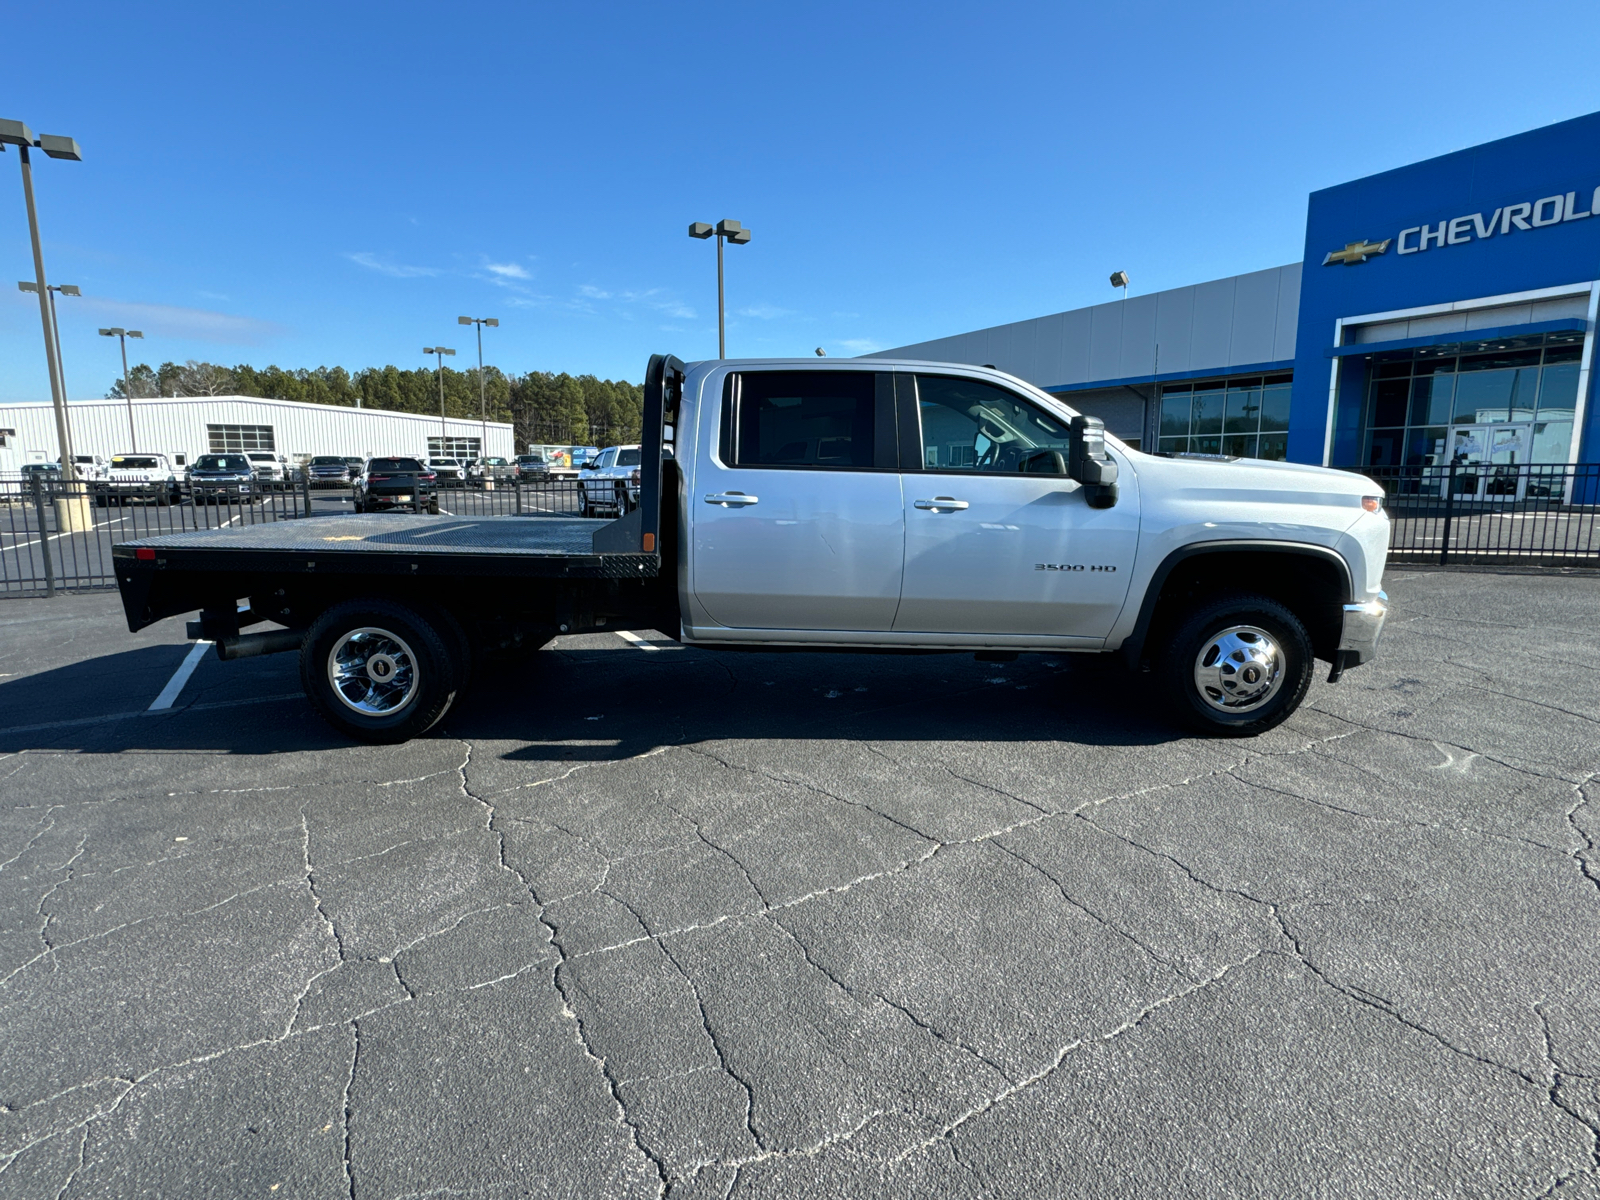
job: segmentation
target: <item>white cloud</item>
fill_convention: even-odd
[[[208,310],[156,304],[117,301],[86,297],[83,302],[85,307],[128,327],[139,327],[144,333],[173,338],[188,338],[229,345],[259,345],[286,332],[285,327],[269,321]]]
[[[485,262],[485,269],[501,279],[527,280],[531,278],[530,273],[521,265],[514,263],[501,263]]]
[[[588,284],[577,287],[577,299],[571,302],[571,307],[588,312],[594,312],[592,301],[609,301],[618,306],[631,305],[641,305],[672,318],[688,320],[697,319],[696,311],[660,288],[612,291]],[[614,311],[618,316],[633,319],[624,308],[616,307]]]
[[[440,274],[439,269],[395,263],[381,258],[377,255],[369,252],[345,253],[345,257],[361,266],[388,276],[398,278],[432,277]]]
[[[870,339],[855,338],[839,340],[836,344],[856,355],[872,353],[884,348],[882,344]]]
[[[611,293],[591,285],[580,285],[577,290],[579,295],[587,299],[607,300],[613,298]]]
[[[739,315],[765,320],[770,320],[794,315],[794,310],[790,310],[769,304],[763,303],[742,308],[736,310]]]

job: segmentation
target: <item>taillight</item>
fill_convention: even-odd
[[[428,473],[420,476],[421,479],[431,483],[436,481],[437,477],[436,473]]]
[[[384,475],[371,475],[368,477],[370,482],[380,482],[389,480],[391,477]]]
[[[641,470],[637,468],[631,472],[630,478],[630,482],[636,485],[640,484],[642,479]]]

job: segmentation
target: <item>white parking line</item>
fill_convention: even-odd
[[[156,699],[152,703],[147,711],[157,711],[171,708],[212,642],[198,640]]]
[[[653,652],[659,651],[660,647],[649,643],[631,631],[616,630],[618,636],[641,650]]]

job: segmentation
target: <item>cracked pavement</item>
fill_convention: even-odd
[[[299,697],[294,656],[202,664],[172,711],[143,713],[186,652],[179,621],[128,636],[114,595],[12,602],[0,615],[0,1197],[178,1196],[565,1197],[1459,1195],[1600,1199],[1600,590],[1591,576],[1394,571],[1383,656],[1331,687],[1318,681],[1297,717],[1255,741],[1193,740],[1157,720],[1139,681],[1063,655],[978,664],[969,656],[717,655],[588,635],[488,669],[434,735],[401,747],[355,747],[330,734]]]

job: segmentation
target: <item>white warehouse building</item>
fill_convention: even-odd
[[[242,396],[135,399],[131,415],[126,401],[113,399],[72,401],[67,408],[74,453],[105,457],[132,452],[165,454],[180,467],[209,452],[266,450],[301,463],[316,455],[448,457],[515,456],[511,424],[423,415]],[[26,463],[53,461],[60,455],[53,409],[49,402],[0,404],[0,472],[16,472]]]

